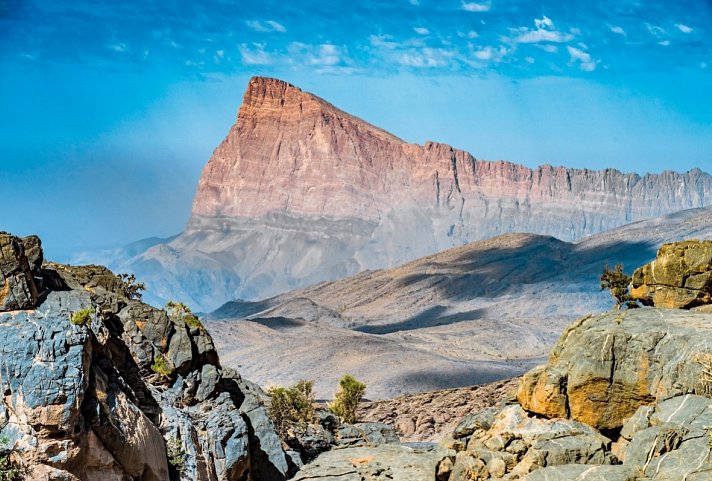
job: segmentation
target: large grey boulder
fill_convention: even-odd
[[[598,429],[618,429],[643,405],[652,404],[656,401],[687,393],[710,393],[706,372],[712,367],[712,314],[679,310],[657,309],[635,309],[626,311],[611,312],[579,320],[566,330],[550,352],[548,364],[524,375],[517,398],[526,410],[550,418],[568,418],[586,423]]]

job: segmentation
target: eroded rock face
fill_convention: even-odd
[[[72,267],[55,264],[39,265],[42,258],[40,241],[30,240],[30,263],[19,239],[3,236],[3,260],[14,259],[17,268],[4,270],[4,286],[16,279],[33,286],[33,274],[43,287],[37,307],[27,295],[24,310],[0,313],[0,385],[3,395],[0,405],[0,434],[8,437],[10,446],[32,479],[48,481],[145,481],[190,480],[211,481],[284,480],[296,471],[296,466],[287,457],[267,415],[259,388],[242,380],[236,372],[222,369],[211,338],[201,325],[167,317],[165,312],[128,298],[121,280],[101,266]],[[69,321],[77,311],[88,309],[88,320],[79,325]]]
[[[646,305],[653,305],[657,307],[690,309],[689,308],[712,303],[712,241],[703,241],[691,240],[682,242],[666,244],[660,248],[654,261],[636,270],[633,275],[631,295]]]
[[[551,351],[548,364],[524,375],[517,398],[525,410],[550,418],[568,418],[586,423],[598,429],[617,429],[643,405],[651,404],[657,400],[688,393],[704,393],[709,390],[705,370],[712,360],[712,315],[675,310],[645,309],[634,309],[629,311],[611,312],[582,319],[567,329]]]
[[[32,269],[25,253],[22,239],[0,231],[0,311],[7,311],[33,308],[37,301],[38,294],[34,283]]]

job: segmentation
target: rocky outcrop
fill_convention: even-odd
[[[675,396],[690,393],[702,393],[708,390],[705,372],[712,358],[712,314],[694,313],[678,310],[635,309],[621,312],[613,312],[585,318],[575,323],[566,330],[551,351],[548,364],[524,375],[517,398],[525,410],[550,418],[568,418],[586,423],[598,429],[618,429],[642,406]]]
[[[123,259],[123,270],[133,270],[163,301],[176,292],[202,310],[211,310],[234,298],[253,300],[269,297],[290,289],[350,275],[363,270],[388,267],[455,246],[513,231],[549,235],[569,241],[639,220],[709,204],[712,194],[712,177],[698,169],[683,173],[666,172],[641,176],[610,169],[595,171],[547,166],[532,169],[505,161],[486,162],[458,149],[440,143],[410,144],[308,93],[280,80],[255,77],[249,82],[235,123],[206,165],[199,182],[188,227],[179,237]]]
[[[465,419],[455,431],[452,440],[445,441],[445,445],[454,448],[457,452],[449,479],[453,481],[465,481],[473,479],[519,479],[540,468],[570,464],[587,464],[602,465],[615,463],[616,459],[610,452],[610,440],[591,427],[583,423],[567,420],[552,421],[538,418],[526,413],[518,404],[498,411],[487,409]]]
[[[693,307],[712,303],[712,241],[689,240],[689,241],[666,244],[660,248],[654,261],[636,270],[633,275],[631,295],[645,304],[666,308],[679,308],[688,309]]]
[[[455,430],[455,429],[468,414],[490,407],[502,405],[516,394],[520,379],[515,378],[488,384],[406,395],[387,400],[361,402],[359,406],[359,419],[384,423],[394,426],[402,442],[438,442]]]
[[[6,311],[26,309],[30,309],[36,304],[38,295],[33,279],[33,273],[24,249],[23,240],[4,232],[0,232],[0,311]]]
[[[337,449],[324,453],[312,463],[305,466],[293,480],[298,481],[330,481],[334,480],[345,481],[418,481],[435,480],[435,474],[442,460],[453,453],[442,449],[431,449],[413,448],[401,445],[386,444],[372,447],[360,447],[344,449]]]
[[[5,234],[2,238],[4,264],[18,267],[3,270],[5,285],[26,286],[22,292],[36,290],[33,272],[43,287],[38,296],[25,295],[23,309],[0,313],[0,384],[3,395],[0,405],[0,431],[30,479],[48,481],[139,481],[190,480],[213,481],[252,480],[284,480],[296,471],[296,467],[286,455],[266,413],[258,388],[242,380],[234,371],[222,369],[211,339],[200,323],[167,316],[165,312],[127,297],[124,282],[101,266],[72,267],[49,263],[42,264],[41,244],[31,239],[26,254],[22,240]]]

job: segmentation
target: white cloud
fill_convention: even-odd
[[[421,68],[426,68],[441,67],[447,65],[451,59],[455,56],[455,52],[451,50],[440,49],[436,48],[426,48],[428,47],[419,50],[413,49],[404,53],[397,59],[401,64],[412,67]]]
[[[527,56],[526,58],[525,56],[525,61],[530,64],[534,64],[535,63],[535,59],[533,57]]]
[[[535,19],[535,25],[537,29],[543,29],[547,28],[552,29],[554,28],[553,23],[550,18],[546,17],[548,16],[543,16],[543,18],[541,19]]]
[[[468,2],[463,1],[461,5],[463,10],[471,12],[488,12],[491,8],[491,2],[484,3]]]
[[[573,35],[563,33],[555,29],[553,22],[550,18],[545,16],[540,19],[534,19],[536,29],[531,29],[524,27],[513,30],[519,35],[513,40],[517,43],[535,43],[544,42],[563,43],[572,39]]]
[[[258,32],[263,33],[277,32],[281,33],[285,33],[287,30],[283,25],[273,20],[269,20],[262,22],[255,20],[250,20],[245,22],[248,27]]]
[[[610,28],[611,32],[621,35],[626,35],[626,33],[624,29],[622,27],[618,26],[611,26]]]
[[[250,46],[243,43],[238,48],[242,57],[243,64],[248,65],[269,65],[273,63],[272,57],[269,53],[265,52],[265,44],[254,43]]]
[[[679,24],[679,23],[675,25],[680,31],[686,34],[692,33],[694,29],[684,24]]]
[[[646,27],[651,34],[657,37],[661,37],[666,34],[666,30],[661,27],[647,23],[646,22]]]
[[[319,67],[334,67],[338,65],[349,65],[352,63],[345,47],[332,44],[320,44],[316,45],[297,42],[293,42],[288,47],[288,51],[290,58],[298,62]]]
[[[658,42],[659,45],[666,47],[670,45],[671,44],[670,40],[666,40],[668,39]]]
[[[409,0],[409,3],[412,5],[417,6],[419,5],[419,1],[417,0]]]
[[[128,51],[128,47],[125,43],[119,42],[120,43],[109,44],[108,47],[112,50],[119,53],[123,53]]]
[[[386,35],[371,35],[369,38],[370,45],[374,47],[383,48],[391,50],[395,49],[399,47],[399,43],[392,40],[393,37]]]
[[[423,27],[415,27],[414,30],[417,34],[422,35],[428,35],[430,32],[427,28]]]
[[[567,49],[570,55],[572,63],[576,61],[580,62],[579,68],[584,71],[590,72],[595,70],[598,63],[598,61],[593,59],[590,54],[581,49],[575,47],[567,46]]]
[[[548,44],[545,44],[541,45],[535,45],[542,50],[543,50],[548,53],[554,53],[558,52],[559,48],[555,45]]]
[[[486,47],[473,52],[473,56],[479,60],[486,61],[492,61],[496,62],[501,60],[507,53],[507,49],[503,46],[496,48],[489,46]]]

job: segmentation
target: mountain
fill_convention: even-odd
[[[178,297],[203,310],[214,309],[230,298],[259,299],[320,281],[336,279],[368,269],[388,267],[455,246],[509,232],[529,232],[571,241],[628,223],[686,209],[709,205],[712,198],[712,177],[697,169],[684,173],[668,172],[640,176],[611,169],[595,171],[546,166],[531,169],[510,162],[478,160],[468,153],[440,143],[411,144],[341,110],[315,96],[280,80],[257,77],[250,80],[235,124],[209,160],[201,176],[187,229],[176,238],[153,246],[135,256],[121,256],[110,265],[120,271],[132,271],[149,285],[154,303]]]
[[[712,208],[687,210],[659,218],[638,222],[572,243],[545,236],[530,234],[508,234],[458,247],[389,269],[363,272],[338,281],[321,283],[257,302],[232,301],[210,314],[207,326],[213,334],[224,363],[238,369],[262,385],[288,385],[301,378],[314,379],[317,395],[329,398],[339,377],[346,371],[365,381],[370,387],[366,395],[375,400],[402,394],[481,383],[519,375],[541,360],[566,325],[583,315],[609,310],[614,303],[610,295],[598,287],[603,264],[623,263],[628,272],[652,260],[661,244],[688,238],[712,239]]]

